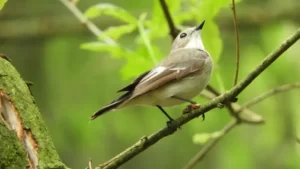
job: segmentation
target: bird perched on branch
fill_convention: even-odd
[[[193,101],[191,99],[198,95],[207,85],[210,79],[213,67],[212,59],[208,52],[205,49],[200,34],[205,22],[204,20],[199,26],[188,28],[180,33],[173,42],[170,54],[161,61],[157,66],[150,70],[145,72],[135,79],[132,83],[117,92],[127,92],[98,111],[91,116],[92,120],[109,111],[133,105],[142,105],[155,106],[161,110],[168,118],[171,122],[173,120],[163,108],[181,104],[187,102],[191,104],[188,107],[188,111],[199,107],[200,105]]]

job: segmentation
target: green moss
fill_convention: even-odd
[[[0,148],[0,168],[11,169],[21,168],[25,168],[28,164],[25,150],[24,150],[23,146],[19,141],[15,132],[10,130],[0,121],[0,143],[1,141]]]
[[[52,141],[49,135],[49,133],[40,114],[39,110],[35,104],[33,96],[32,96],[26,83],[21,77],[14,67],[6,60],[0,58],[0,76],[0,87],[10,98],[18,112],[21,118],[24,127],[31,130],[34,136],[34,137],[38,144],[38,148],[39,168],[43,169],[46,168],[67,168],[61,161],[56,151]]]

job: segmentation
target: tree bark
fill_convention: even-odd
[[[13,66],[10,61],[7,60],[5,56],[1,54],[0,57],[0,128],[0,168],[11,169],[19,168],[46,169],[63,169],[68,168],[61,161],[55,149],[51,138],[33,98],[29,89],[25,81],[22,79],[20,75]]]

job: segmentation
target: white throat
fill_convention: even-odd
[[[193,36],[184,48],[195,48],[203,50],[205,50],[202,40],[200,36]]]

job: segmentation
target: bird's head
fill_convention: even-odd
[[[172,49],[171,52],[181,48],[195,48],[199,49],[204,50],[204,46],[200,35],[205,22],[205,20],[198,24],[200,25],[194,27],[188,28],[178,34],[172,45]]]

